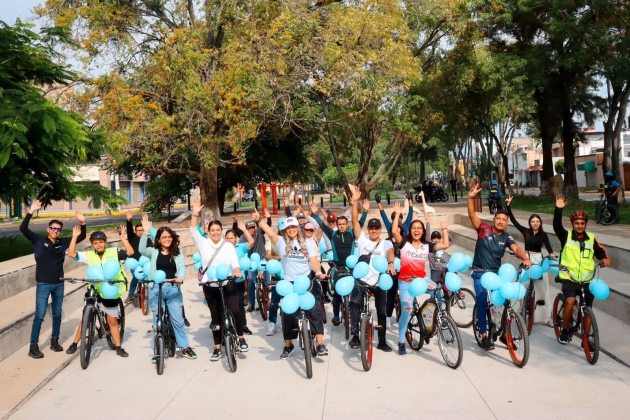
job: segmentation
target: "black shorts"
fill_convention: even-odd
[[[573,281],[564,280],[562,283],[562,292],[565,298],[575,298],[580,292],[581,284]],[[586,305],[590,307],[592,305],[594,298],[593,294],[589,291],[588,283],[584,283],[584,288],[586,301]]]

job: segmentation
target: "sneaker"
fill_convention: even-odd
[[[568,343],[570,340],[570,335],[568,330],[564,329],[562,329],[560,337],[558,338],[558,342],[563,345]]]
[[[448,321],[445,320],[447,319],[442,319],[441,325],[441,329],[443,330],[447,330],[449,329],[449,325]]]
[[[187,358],[192,359],[196,359],[197,357],[196,353],[195,353],[191,347],[188,347],[182,350],[182,355]]]
[[[492,341],[488,336],[484,336],[482,339],[483,347],[486,351],[491,351],[495,349],[494,343]]]
[[[77,347],[78,347],[77,343],[72,343],[68,348],[66,351],[67,354],[73,354],[77,351]]]
[[[354,349],[359,348],[360,344],[360,341],[358,336],[357,335],[353,335],[353,336],[349,343],[349,347]]]
[[[338,316],[333,316],[332,320],[331,321],[334,326],[336,326],[340,325],[340,317]]]
[[[289,358],[291,353],[294,349],[294,345],[292,343],[291,347],[284,347],[283,352],[280,357],[282,359],[287,359]]]
[[[217,361],[222,358],[222,353],[221,349],[215,348],[211,356],[211,361]]]
[[[317,350],[318,356],[327,356],[328,354],[328,350],[324,344],[321,344],[317,346]]]
[[[239,339],[239,347],[241,352],[247,352],[249,349],[249,347],[245,339],[244,338],[240,338],[242,339]]]
[[[392,352],[393,350],[388,344],[385,340],[379,341],[379,344],[377,345],[377,349],[378,349],[385,352]]]
[[[189,322],[185,317],[184,320],[185,327],[190,327],[190,323]]]
[[[401,356],[405,356],[406,354],[406,347],[404,343],[399,343],[398,346],[398,354]]]
[[[390,329],[391,327],[391,318],[393,317],[387,317],[386,320],[386,329]]]
[[[132,297],[128,297],[124,302],[125,305],[131,304],[133,302],[134,298]]]
[[[252,335],[252,331],[246,326],[243,326],[243,333],[248,335]]]
[[[51,340],[50,349],[56,352],[60,352],[63,351],[63,347],[60,345],[59,344],[58,338],[51,338]]]
[[[553,328],[555,327],[555,324],[553,319],[549,319],[546,324],[548,327]]]
[[[38,344],[31,344],[30,347],[28,355],[29,356],[35,359],[43,358],[45,356],[44,355],[39,349],[39,348]]]
[[[275,323],[271,322],[270,321],[267,332],[267,336],[273,336],[275,333]]]
[[[155,354],[152,358],[152,364],[157,364],[158,358],[157,354],[156,356]]]
[[[250,304],[246,310],[246,312],[251,313],[255,311],[255,310],[254,306],[251,305]]]
[[[121,357],[125,358],[129,356],[127,352],[121,347],[118,347],[116,350],[117,355]]]

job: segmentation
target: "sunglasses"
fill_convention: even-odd
[[[315,230],[305,229],[305,232],[308,232],[313,233],[314,231]]]
[[[53,227],[49,227],[50,230],[54,232],[61,232],[62,230],[62,228]]]

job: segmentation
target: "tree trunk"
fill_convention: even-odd
[[[378,140],[378,136],[373,127],[370,123],[365,129],[360,148],[360,159],[359,161],[357,178],[356,182],[361,192],[361,200],[368,197],[370,187],[368,178],[372,160],[373,158]]]
[[[424,153],[421,152],[420,155],[420,175],[419,184],[422,184],[422,182],[426,177],[426,170]]]
[[[570,98],[570,85],[571,87],[570,77],[566,77],[563,81],[562,104],[562,139],[564,150],[564,167],[565,171],[564,176],[564,195],[569,198],[579,199],[579,194],[577,184],[574,145],[576,134],[575,125],[573,121],[573,117],[574,113],[571,109]]]
[[[202,166],[201,170],[201,174],[199,178],[199,185],[201,202],[203,206],[201,218],[203,224],[211,220],[220,220],[221,216],[218,195],[218,186],[217,167],[213,166],[208,168]],[[219,155],[218,144],[211,146],[216,157]]]
[[[620,140],[629,98],[630,94],[630,84],[626,83],[621,86],[617,85],[612,85],[612,96],[610,91],[611,85],[608,81],[608,117],[604,124],[604,153],[603,172],[613,172],[616,178],[622,187],[619,196],[619,202],[625,202],[625,196],[624,191],[625,187],[623,178],[620,175],[620,153],[621,147]]]
[[[560,126],[560,121],[557,110],[558,108],[554,103],[557,98],[551,98],[546,90],[536,91],[534,96],[537,103],[537,116],[540,130],[543,160],[543,170],[541,174],[541,189],[540,196],[549,196],[548,181],[554,175],[553,162],[553,147],[554,141],[558,133]]]
[[[326,127],[322,134],[326,141],[329,145],[339,177],[341,183],[348,198],[352,197],[352,192],[349,186],[349,183],[345,174],[342,169],[332,127],[331,123],[328,123],[329,118],[328,113],[328,106],[326,100],[323,96],[320,96],[320,101],[322,105],[322,109],[324,113],[324,117],[326,122]]]

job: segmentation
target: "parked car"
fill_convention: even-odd
[[[253,199],[253,195],[249,193],[245,192],[242,197],[242,201],[252,201]]]

